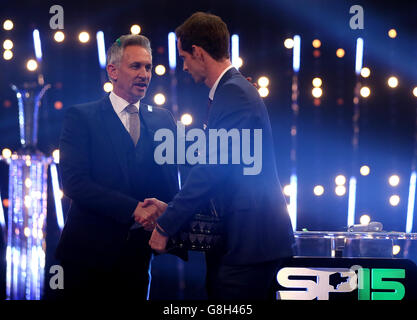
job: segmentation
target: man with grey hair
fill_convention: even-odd
[[[161,128],[171,128],[174,132],[175,124],[169,111],[159,107],[152,107],[141,102],[150,84],[152,69],[152,59],[150,43],[146,37],[139,35],[124,35],[117,39],[107,51],[107,73],[113,85],[113,91],[98,101],[70,107],[66,113],[60,143],[62,182],[65,195],[71,199],[71,206],[68,213],[66,223],[57,248],[56,255],[64,269],[64,291],[63,298],[74,299],[146,299],[148,288],[148,269],[152,252],[148,242],[158,213],[155,207],[143,208],[141,203],[145,198],[156,197],[168,202],[178,190],[177,167],[170,165],[157,165],[153,158],[154,150],[153,133]]]

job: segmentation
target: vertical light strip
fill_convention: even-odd
[[[98,31],[96,34],[97,43],[98,53],[99,64],[102,69],[105,69],[106,65],[106,53],[105,46],[104,35],[103,31]]]
[[[239,68],[239,37],[237,34],[233,34],[231,38],[231,61],[233,66],[237,69]]]
[[[301,39],[299,35],[295,35],[293,41],[294,39],[293,54],[293,68],[294,72],[298,72],[300,68],[300,61],[301,43]]]
[[[357,40],[356,47],[356,54],[355,71],[357,75],[359,75],[361,71],[363,63],[363,58],[364,42],[362,38],[358,38]]]
[[[3,229],[5,228],[5,219],[3,206],[2,202],[1,193],[0,195],[0,224]],[[5,232],[5,230],[2,231]]]
[[[180,170],[178,168],[177,172],[178,170],[178,179],[179,189],[180,191],[182,187],[181,176]]]
[[[297,230],[296,229],[297,219],[297,176],[293,173],[290,178],[291,191],[290,200],[290,206],[289,210],[291,222],[292,223],[293,231]]]
[[[41,61],[42,59],[42,54],[40,37],[39,30],[35,29],[33,32],[33,37],[34,45],[35,55],[38,61]]]
[[[169,65],[171,69],[175,69],[176,67],[176,36],[174,32],[170,32],[168,35],[168,45],[169,61]]]
[[[64,226],[64,220],[62,207],[60,191],[57,170],[56,166],[53,162],[50,166],[51,172],[51,178],[53,191],[55,206],[56,211],[57,223],[61,231],[63,231],[62,230]]]
[[[348,206],[348,216],[347,225],[349,226],[354,225],[355,217],[356,196],[356,186],[357,182],[355,177],[353,176],[352,176],[349,181],[349,187]]]
[[[416,188],[416,175],[417,175],[415,171],[413,171],[410,177],[409,195],[408,200],[407,214],[406,227],[406,233],[410,233],[412,232],[413,224],[413,219],[415,202]]]

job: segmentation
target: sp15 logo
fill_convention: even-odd
[[[358,289],[358,300],[402,300],[405,295],[405,286],[400,282],[390,280],[393,279],[405,279],[405,269],[368,269],[355,266],[350,268],[310,268],[288,267],[281,269],[277,275],[277,280],[279,285],[290,290],[279,290],[277,293],[277,299],[284,300],[312,300],[317,298],[317,300],[329,300],[329,293],[344,293],[351,292]],[[337,283],[332,284],[330,280],[336,277]],[[306,278],[314,279],[308,281]],[[371,290],[379,290],[371,292]]]

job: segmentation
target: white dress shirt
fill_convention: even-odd
[[[210,90],[209,95],[209,99],[212,100],[213,100],[215,92],[217,88],[218,84],[223,76],[229,69],[233,68],[233,65],[228,66],[230,67],[225,68],[218,78],[217,79],[214,84]]]
[[[128,113],[125,108],[131,104],[125,100],[117,95],[112,91],[109,96],[112,105],[114,110],[123,124],[127,131],[130,132],[129,123],[129,113]],[[137,107],[139,113],[140,101],[139,99],[134,105]]]

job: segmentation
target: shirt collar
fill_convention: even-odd
[[[112,91],[111,91],[109,96],[110,102],[111,100],[112,105],[118,115],[120,113],[131,103],[128,102],[124,99],[117,95]],[[140,104],[140,100],[136,101],[138,102],[132,104],[136,106],[139,111]]]
[[[209,95],[209,99],[212,100],[213,100],[215,92],[219,83],[221,79],[224,75],[229,69],[233,68],[233,65],[230,65],[230,66],[224,69],[224,70],[217,79],[214,84],[210,90]]]

